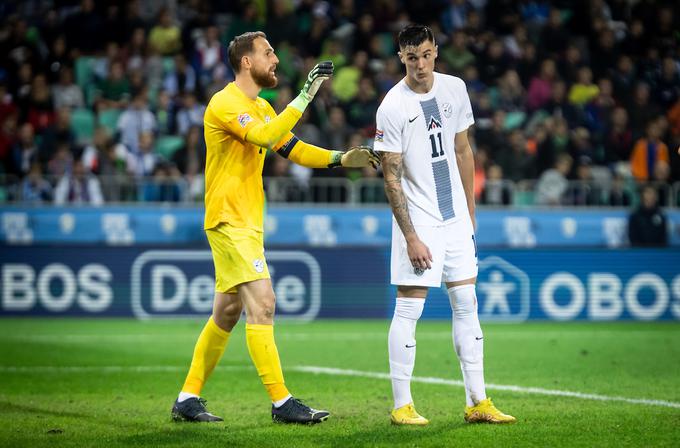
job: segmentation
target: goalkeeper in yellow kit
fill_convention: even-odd
[[[262,170],[268,148],[302,166],[317,168],[377,166],[378,159],[368,147],[355,147],[345,153],[323,149],[300,141],[290,132],[325,79],[331,78],[333,70],[332,62],[321,62],[311,71],[300,94],[278,116],[268,102],[257,96],[262,88],[271,88],[277,85],[275,70],[279,61],[263,32],[249,32],[234,38],[228,48],[229,61],[236,75],[235,80],[213,96],[203,117],[207,150],[206,169],[205,219],[204,226],[212,252],[215,269],[215,295],[212,314],[202,331],[196,344],[190,369],[172,412],[174,420],[203,421],[221,421],[223,419],[208,412],[200,395],[203,386],[224,352],[232,329],[240,318],[243,308],[246,312],[246,337],[249,353],[272,402],[272,417],[274,421],[288,423],[317,423],[328,419],[329,412],[310,408],[292,396],[285,385],[273,331],[275,298],[264,253],[263,238],[263,220],[264,198]]]

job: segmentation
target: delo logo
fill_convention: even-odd
[[[525,321],[529,317],[530,309],[530,282],[526,273],[500,257],[490,256],[479,262],[479,269],[477,285],[477,293],[479,302],[478,309],[480,319],[502,321]]]
[[[135,259],[131,269],[131,287],[132,309],[136,317],[143,319],[158,317],[185,317],[208,313],[212,310],[214,291],[214,266],[210,251],[170,250],[154,250],[142,253]],[[321,271],[317,260],[308,253],[300,251],[268,251],[266,257],[276,298],[276,318],[287,317],[310,321],[318,315],[321,303]]]

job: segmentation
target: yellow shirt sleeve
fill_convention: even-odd
[[[287,107],[281,114],[277,115],[269,105],[272,118],[269,122],[262,122],[246,112],[240,112],[234,108],[225,107],[216,111],[216,115],[220,118],[220,126],[228,132],[234,135],[241,140],[260,147],[272,148],[283,138],[290,132],[302,115],[298,110],[292,107]]]
[[[299,140],[294,134],[291,133],[276,145],[274,149],[281,156],[288,159],[297,164],[311,168],[328,168],[332,164],[340,162],[341,152],[329,150],[312,145]]]

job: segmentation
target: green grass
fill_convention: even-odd
[[[392,427],[388,420],[391,396],[389,380],[363,377],[306,373],[295,369],[303,365],[388,373],[386,340],[389,321],[322,321],[311,324],[277,323],[276,334],[287,383],[292,392],[314,406],[329,409],[333,415],[326,423],[312,427],[271,424],[268,399],[250,362],[244,339],[244,324],[237,325],[222,362],[204,390],[211,411],[226,418],[223,424],[202,425],[171,422],[169,412],[185,374],[202,322],[69,319],[1,319],[0,328],[0,446],[107,446],[257,447],[456,446],[676,446],[680,437],[680,408],[494,390],[487,390],[499,408],[518,417],[518,424],[505,426],[469,425],[463,422],[464,391],[456,385],[414,383],[412,387],[418,410],[432,421],[424,428]],[[535,323],[518,325],[485,324],[486,379],[489,384],[511,385],[680,403],[680,325],[673,323]],[[450,323],[424,321],[419,324],[416,376],[459,380],[461,375],[450,341]],[[90,367],[68,371],[67,366]]]

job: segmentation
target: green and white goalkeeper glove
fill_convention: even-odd
[[[331,77],[334,69],[332,61],[324,61],[317,64],[309,73],[306,81],[298,96],[289,104],[303,113],[307,106],[312,100],[323,82]]]
[[[361,168],[371,166],[376,169],[380,163],[379,157],[370,146],[359,145],[353,147],[348,151],[343,153],[339,151],[334,152],[331,163],[329,165],[330,168],[341,166],[351,168]]]

